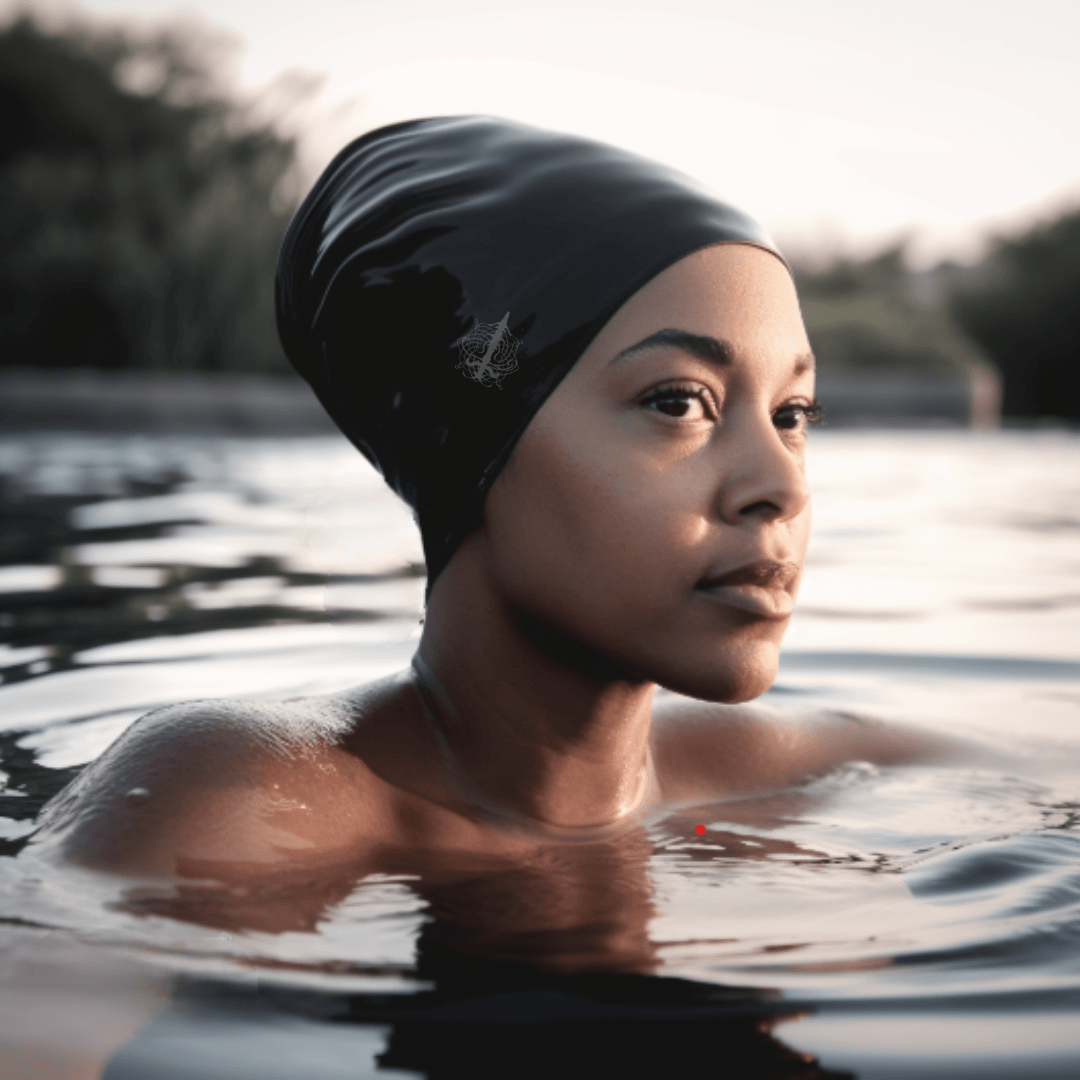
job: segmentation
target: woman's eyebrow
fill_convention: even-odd
[[[670,328],[661,330],[624,349],[614,356],[610,363],[615,363],[628,356],[651,348],[664,347],[674,347],[679,348],[708,362],[721,365],[729,365],[732,360],[731,349],[723,342],[713,337]]]
[[[676,329],[668,328],[659,331],[624,349],[614,356],[610,362],[613,364],[628,356],[651,348],[664,347],[677,347],[708,362],[719,365],[730,365],[733,358],[733,352],[730,346],[718,339],[707,335],[701,335]],[[798,376],[815,368],[815,357],[809,352],[796,358],[794,370],[794,374]]]

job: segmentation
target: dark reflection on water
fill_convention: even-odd
[[[237,582],[271,579],[283,586],[326,586],[330,575],[292,570],[281,557],[253,554],[240,565],[143,564],[145,584],[124,584],[121,573],[108,585],[99,584],[100,568],[72,561],[71,552],[82,545],[154,540],[211,524],[199,518],[169,518],[167,510],[154,520],[110,527],[78,528],[72,521],[79,509],[106,501],[103,495],[92,492],[60,495],[37,492],[12,477],[0,475],[0,566],[54,566],[59,572],[52,588],[6,591],[0,601],[0,624],[5,642],[14,647],[45,646],[49,659],[0,666],[2,680],[9,683],[73,667],[79,652],[98,646],[153,637],[278,624],[383,618],[384,611],[359,609],[330,611],[269,603],[227,604],[206,608],[193,603],[191,597]],[[121,474],[110,479],[126,499],[168,496],[177,492],[192,479],[174,468],[155,476]],[[386,573],[334,574],[335,583],[364,585],[397,578],[423,576],[423,567],[415,563]]]
[[[376,1073],[401,1071],[438,1080],[462,1077],[492,1078],[712,1076],[780,1080],[841,1080],[855,1074],[824,1068],[812,1054],[795,1051],[772,1033],[777,1025],[799,1016],[770,988],[720,985],[654,975],[660,960],[647,928],[657,911],[648,866],[656,846],[642,829],[614,841],[552,846],[524,860],[461,861],[442,856],[384,853],[378,868],[396,875],[423,904],[425,917],[417,935],[412,976],[430,987],[410,994],[333,994],[259,988],[204,981],[184,982],[168,1009],[114,1056],[102,1077],[115,1080],[151,1074],[160,1080],[226,1075],[267,1077],[267,1064],[251,1065],[251,1041],[291,1031],[287,1053],[313,1052],[304,1069],[307,1077],[336,1076],[344,1060],[360,1074],[358,1056]],[[116,908],[143,918],[162,915],[234,934],[317,932],[372,867],[302,867],[257,883],[248,867],[185,866],[193,877],[221,881],[162,889],[128,889]],[[378,976],[378,969],[330,962],[324,973]],[[254,962],[254,969],[286,974],[289,965]],[[185,1047],[200,1047],[201,1065],[186,1059]],[[696,835],[687,818],[681,830],[684,841]],[[210,1035],[218,1059],[205,1060]]]
[[[654,846],[642,831],[613,842],[551,847],[526,862],[462,865],[448,859],[418,861],[407,854],[388,857],[425,906],[411,974],[429,987],[410,994],[332,994],[202,981],[184,981],[167,1010],[115,1054],[102,1076],[109,1080],[153,1074],[159,1080],[226,1075],[267,1079],[267,1064],[251,1062],[252,1040],[291,1033],[283,1053],[310,1053],[305,1077],[337,1076],[343,1063],[361,1075],[397,1071],[439,1080],[500,1078],[710,1076],[780,1080],[842,1080],[855,1074],[822,1067],[812,1054],[796,1051],[774,1035],[774,1027],[799,1016],[770,988],[728,986],[654,975],[659,958],[646,928],[656,912],[648,865]],[[232,932],[316,930],[357,883],[345,867],[336,871],[297,873],[287,884],[277,880],[265,887],[193,886],[164,897],[129,889],[123,909],[140,916],[165,915]],[[201,1047],[202,1063],[174,1063],[185,1047]],[[216,1060],[206,1060],[207,1036],[215,1034]]]
[[[305,1058],[304,1075],[313,1078],[404,1073],[436,1080],[525,1078],[664,1077],[729,1077],[733,1080],[850,1080],[856,1074],[824,1068],[812,1055],[794,1051],[773,1034],[775,1027],[795,1017],[780,1011],[761,1016],[761,994],[709,987],[680,980],[621,976],[538,977],[523,970],[512,979],[488,970],[491,981],[487,995],[466,996],[438,988],[396,1003],[370,995],[331,995],[267,989],[254,991],[214,982],[186,982],[178,988],[170,1008],[114,1054],[102,1073],[102,1080],[191,1080],[208,1076],[266,1080],[289,1074],[259,1060],[253,1044],[290,1033],[292,1045],[284,1050]],[[462,963],[443,956],[439,967],[444,971]]]
[[[33,751],[19,745],[23,731],[0,733],[0,765],[7,776],[7,783],[0,791],[0,817],[22,824],[31,824],[45,803],[64,788],[81,771],[81,767],[58,769],[46,768],[37,762]],[[13,838],[0,837],[0,857],[16,855],[28,842],[29,834]]]

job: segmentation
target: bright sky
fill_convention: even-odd
[[[262,87],[287,68],[326,73],[321,121],[305,125],[309,157],[320,165],[350,137],[379,124],[425,115],[485,112],[603,139],[657,158],[697,176],[725,198],[758,215],[791,250],[818,244],[866,249],[910,231],[917,263],[947,255],[971,256],[988,230],[1011,228],[1080,202],[1080,0],[653,0],[310,0],[204,0],[179,6],[172,0],[83,0],[82,9],[113,16],[194,16],[235,33],[243,44],[240,74],[247,87]]]

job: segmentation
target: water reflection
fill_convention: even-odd
[[[648,925],[655,912],[648,864],[655,845],[639,828],[615,842],[569,844],[540,848],[525,858],[461,858],[447,853],[383,852],[376,865],[309,866],[299,857],[288,868],[269,871],[243,864],[184,862],[183,873],[194,881],[173,886],[128,888],[114,907],[136,916],[165,916],[231,933],[256,932],[273,934],[311,932],[333,917],[333,910],[372,874],[402,882],[422,904],[427,915],[417,942],[420,978],[428,978],[424,960],[450,953],[487,962],[525,965],[532,969],[559,972],[651,973],[657,965],[655,950],[648,937]]]
[[[355,607],[326,611],[323,600],[331,575],[292,569],[285,558],[273,555],[248,555],[238,566],[164,561],[160,541],[186,534],[204,536],[214,523],[198,516],[177,516],[174,504],[162,497],[177,494],[193,479],[174,469],[166,469],[161,476],[116,476],[124,498],[107,500],[95,493],[58,495],[33,491],[9,476],[0,476],[0,580],[3,635],[9,650],[0,675],[8,683],[72,668],[79,653],[93,647],[152,637],[277,624],[375,619],[386,617],[385,610]],[[411,563],[380,573],[335,573],[332,580],[338,586],[365,585],[424,576],[422,565]]]
[[[722,1076],[737,1080],[854,1080],[854,1073],[826,1069],[810,1054],[793,1050],[774,1034],[776,1027],[798,1016],[781,1011],[760,1015],[760,996],[673,980],[605,976],[571,982],[549,978],[499,986],[488,997],[457,997],[437,989],[395,1004],[372,996],[247,989],[213,982],[183,982],[170,1005],[131,1041],[115,1052],[101,1073],[102,1080],[205,1080],[226,1076],[233,1080],[277,1080],[301,1075],[312,1080],[372,1076],[415,1076],[434,1080],[575,1077],[615,1076],[653,1080],[661,1076]]]
[[[338,1076],[344,1061],[361,1076],[357,1054],[377,1073],[400,1071],[436,1080],[461,1077],[647,1077],[722,1072],[724,1076],[792,1080],[851,1076],[822,1068],[812,1056],[794,1051],[773,1035],[774,1027],[793,1016],[769,989],[732,987],[653,975],[658,960],[646,928],[656,911],[647,867],[654,845],[640,830],[618,842],[548,847],[526,862],[474,865],[390,858],[386,864],[423,872],[399,876],[425,905],[426,916],[417,939],[414,974],[430,988],[408,995],[365,994],[337,995],[241,988],[204,981],[185,984],[170,1008],[114,1056],[102,1077],[117,1080],[151,1073],[160,1078],[283,1076],[267,1061],[252,1067],[252,1040],[276,1039],[287,1058],[304,1055],[306,1077]],[[354,883],[342,867],[337,874],[296,873],[286,883],[180,888],[168,899],[128,892],[125,909],[139,915],[163,914],[234,932],[314,930]],[[189,1045],[204,1062],[197,1070],[170,1065]],[[217,1058],[206,1062],[206,1037],[212,1030]]]
[[[261,878],[251,867],[191,866],[178,886],[152,887],[48,869],[30,851],[0,861],[0,947],[57,959],[32,1009],[43,1044],[107,1045],[73,1023],[97,1001],[136,1002],[110,1030],[110,1077],[450,1075],[545,1075],[707,1073],[780,1077],[908,1075],[872,1056],[882,1044],[896,1060],[921,1051],[910,1009],[930,1016],[943,1034],[912,1077],[1075,1075],[1080,909],[1076,705],[1080,698],[1074,505],[1080,440],[824,434],[812,450],[818,526],[804,590],[772,700],[787,709],[822,707],[968,734],[1001,753],[946,769],[850,766],[791,791],[686,810],[610,844],[545,849],[526,861],[471,863],[384,851],[364,865],[315,866],[296,860],[287,873]],[[194,697],[278,698],[335,691],[404,668],[414,646],[424,579],[410,517],[350,448],[328,440],[102,440],[0,440],[0,632],[0,855],[22,849],[38,808],[143,711]],[[167,978],[125,996],[95,974],[123,952],[188,975],[164,1012]],[[27,978],[0,971],[0,1039],[23,1035]],[[1041,1066],[1036,1043],[1017,1039],[1029,1012],[1043,1026],[1069,1016],[1054,1044],[1063,1064]],[[986,1032],[1012,1031],[1014,1057],[978,1058],[971,1009],[987,1009]],[[91,952],[83,997],[70,994],[72,955]],[[966,1030],[964,1055],[945,1068],[950,1047]],[[792,1012],[818,1016],[771,1029]],[[824,1066],[783,1047],[817,1050]]]
[[[730,806],[698,807],[692,813],[669,814],[657,828],[634,826],[622,835],[599,841],[552,844],[513,856],[478,856],[452,852],[384,849],[354,861],[328,864],[307,859],[302,851],[289,853],[288,861],[265,864],[184,859],[177,866],[182,882],[126,887],[110,909],[140,918],[164,917],[231,935],[317,934],[345,918],[351,901],[362,900],[370,884],[393,882],[411,894],[424,917],[416,936],[416,978],[439,981],[467,979],[469,986],[489,987],[518,970],[564,975],[650,975],[663,965],[649,929],[657,914],[654,877],[658,859],[674,861],[681,874],[693,873],[696,863],[706,875],[726,866],[737,874],[743,864],[779,859],[824,865],[836,860],[797,842],[768,835],[768,826],[812,808],[816,800],[794,794]],[[244,963],[300,971],[305,966],[248,954]],[[311,969],[370,973],[370,967],[350,966],[344,958]],[[720,816],[731,825],[698,835],[694,822]],[[773,952],[799,946],[777,945]]]
[[[812,1055],[796,1052],[774,1036],[774,1027],[795,1015],[767,988],[726,986],[655,975],[660,961],[647,929],[657,910],[648,867],[657,847],[645,830],[637,828],[617,840],[548,846],[523,859],[465,860],[448,855],[383,852],[377,872],[406,886],[422,904],[425,916],[416,939],[414,975],[429,987],[409,995],[366,994],[338,995],[242,988],[208,981],[186,983],[168,1010],[114,1056],[102,1077],[117,1080],[153,1073],[156,1077],[278,1076],[273,1062],[252,1063],[252,1040],[275,1039],[286,1059],[304,1056],[307,1077],[338,1076],[344,1060],[355,1068],[358,1054],[378,1073],[399,1071],[430,1078],[653,1076],[723,1072],[724,1076],[800,1080],[853,1075],[823,1069]],[[164,889],[130,888],[116,907],[138,917],[166,916],[234,934],[317,932],[372,868],[303,866],[299,859],[295,868],[258,879],[247,866],[186,866],[187,873],[218,879]],[[695,854],[715,853],[719,844],[699,844],[689,818],[667,847]],[[312,967],[252,961],[254,969],[279,975]],[[377,974],[339,961],[329,967],[337,974]],[[207,1035],[212,1032],[215,1059],[206,1061]],[[196,1071],[185,1049],[189,1044],[202,1062]],[[763,857],[751,841],[741,848],[753,857]],[[180,1072],[173,1063],[179,1054],[187,1062]]]
[[[27,843],[34,821],[43,805],[77,776],[81,768],[52,769],[42,766],[37,760],[33,749],[20,745],[22,732],[0,732],[0,761],[4,770],[0,775],[0,820],[6,824],[6,835],[0,832],[0,857],[16,855]]]

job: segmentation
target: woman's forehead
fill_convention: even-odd
[[[738,362],[746,350],[767,349],[791,354],[792,361],[804,369],[813,363],[793,284],[784,264],[764,250],[746,244],[724,244],[693,253],[657,275],[633,295],[606,324],[583,355],[582,362],[591,366],[621,363],[663,349],[679,349],[706,362],[722,367]]]

